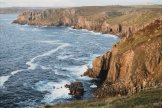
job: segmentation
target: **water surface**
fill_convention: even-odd
[[[114,43],[119,39],[111,35],[105,35],[98,33],[91,32],[84,30],[76,30],[66,27],[40,27],[23,25],[11,24],[12,21],[16,18],[16,14],[9,14],[5,15],[1,14],[0,17],[0,107],[5,108],[31,108],[36,107],[43,104],[52,104],[72,101],[76,99],[68,95],[68,90],[64,86],[65,84],[70,82],[79,81],[83,82],[86,91],[84,95],[81,99],[87,99],[92,98],[91,94],[94,89],[89,87],[94,83],[91,78],[85,77],[80,76],[85,72],[87,68],[91,67],[91,61],[97,56],[104,53],[111,48]]]

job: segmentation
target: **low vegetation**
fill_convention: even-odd
[[[51,106],[49,105],[44,106],[43,108],[162,108],[162,88],[151,88],[153,89],[148,89],[140,92],[136,94],[123,97],[116,97],[108,98],[96,99],[85,101],[78,101],[70,103],[69,103],[58,105]]]

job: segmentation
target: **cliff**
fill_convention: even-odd
[[[161,13],[162,13],[160,6],[153,6],[155,7],[150,6],[142,8],[140,7],[112,6],[92,6],[90,7],[86,7],[70,8],[54,9],[38,10],[28,11],[24,12],[18,16],[14,23],[24,24],[46,26],[72,26],[77,29],[85,29],[94,31],[98,32],[115,34],[121,36],[129,36],[136,32],[137,31],[143,28],[154,20],[162,17]]]
[[[103,80],[103,84],[99,87],[95,93],[96,96],[99,97],[111,96],[122,95],[130,94],[139,92],[140,91],[151,87],[155,87],[162,86],[162,20],[158,19],[156,20],[155,20],[144,28],[129,37],[126,37],[121,40],[116,44],[115,44],[111,50],[101,56],[97,57],[93,62],[93,68],[86,72],[85,75],[94,76],[92,77],[97,77]]]

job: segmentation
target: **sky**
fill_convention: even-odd
[[[154,4],[162,4],[162,0],[0,0],[0,7],[66,7],[83,6],[88,6],[105,5],[137,5]]]

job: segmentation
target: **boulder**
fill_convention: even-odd
[[[67,84],[64,86],[70,90],[69,96],[70,95],[79,97],[78,96],[80,97],[81,96],[83,96],[84,92],[84,88],[82,83],[80,82],[74,82],[70,84]]]

